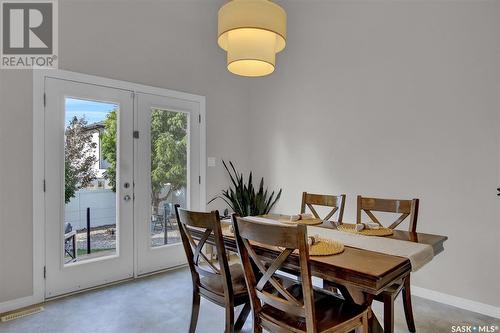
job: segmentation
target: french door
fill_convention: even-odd
[[[200,101],[170,96],[141,92],[141,86],[118,84],[114,86],[86,81],[82,82],[64,78],[45,77],[44,85],[46,100],[44,120],[45,172],[45,297],[49,298],[169,268],[186,262],[175,217],[175,205],[199,210],[204,208],[201,192],[201,146]]]
[[[200,197],[200,104],[193,101],[149,94],[139,93],[135,96],[137,100],[137,113],[136,121],[138,130],[136,144],[135,193],[135,213],[137,244],[137,274],[140,275],[185,263],[186,261],[175,217],[175,204],[185,208],[200,209],[202,205]],[[138,198],[147,198],[147,200],[138,200]]]
[[[133,128],[133,94],[129,91],[51,78],[46,78],[45,85],[46,102],[45,113],[45,128],[46,234],[46,276],[45,297],[47,298],[131,277],[134,273],[133,261],[133,139],[131,135]]]

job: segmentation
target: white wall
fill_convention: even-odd
[[[298,212],[302,191],[347,194],[345,221],[355,221],[356,194],[393,198],[421,198],[421,206],[418,230],[448,236],[446,251],[413,276],[413,284],[500,307],[500,253],[498,249],[500,200],[495,194],[499,183],[499,96],[500,91],[499,2],[475,1],[466,2],[450,1],[317,1],[310,3],[302,1],[281,1],[288,13],[289,35],[287,47],[278,57],[278,70],[270,77],[251,80],[252,168],[269,181],[272,187],[283,186],[283,197],[275,210],[292,213]]]

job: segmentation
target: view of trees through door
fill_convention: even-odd
[[[114,187],[110,180],[110,173],[115,173],[115,168],[105,156],[106,149],[116,155],[116,141],[113,147],[104,147],[103,134],[107,132],[106,124],[112,116],[116,117],[119,108],[117,104],[72,98],[65,98],[65,147],[64,198],[65,202],[64,217],[64,240],[65,262],[69,263],[97,257],[116,254],[116,195]],[[106,135],[116,137],[116,131]]]
[[[151,220],[151,246],[154,247],[181,242],[175,219],[174,205],[179,203],[182,207],[186,207],[188,132],[188,114],[153,108],[151,112]]]
[[[64,246],[66,263],[116,254],[116,203],[117,129],[118,106],[109,103],[71,98],[66,98],[65,103],[65,214]],[[151,247],[180,242],[180,238],[176,228],[173,206],[178,203],[185,207],[187,179],[187,114],[154,109],[151,116]]]

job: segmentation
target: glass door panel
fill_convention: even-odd
[[[137,238],[138,275],[144,274],[186,263],[173,207],[178,204],[182,207],[200,210],[202,206],[200,198],[200,144],[199,103],[167,97],[147,94],[137,94],[138,111],[136,121],[139,137],[136,141],[135,198],[134,204]]]
[[[91,259],[114,255],[117,253],[117,238],[119,231],[119,223],[116,210],[116,144],[117,140],[116,131],[116,122],[119,111],[119,105],[105,102],[65,97],[65,116],[64,143],[65,147],[64,170],[64,257],[66,265],[80,262]]]
[[[48,298],[127,278],[133,277],[133,205],[132,201],[133,165],[133,96],[130,91],[46,77],[45,84],[46,103],[45,114],[45,166],[46,194],[45,198],[46,280],[46,297]]]
[[[186,200],[189,195],[189,190],[187,186],[187,160],[189,148],[189,114],[184,112],[176,112],[155,108],[151,108],[151,125],[150,129],[151,137],[151,219],[151,247],[155,247],[177,243],[181,241],[176,221],[174,205],[178,204],[182,207],[186,207]]]

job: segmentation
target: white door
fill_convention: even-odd
[[[133,252],[133,95],[130,91],[58,79],[45,78],[46,103],[45,112],[45,126],[46,236],[46,283],[45,294],[47,298],[131,277],[134,273]]]
[[[174,204],[179,204],[183,207],[196,210],[202,209],[200,162],[200,103],[188,100],[142,93],[138,93],[136,97],[137,101],[137,129],[135,144],[136,148],[135,189],[134,209],[137,240],[137,274],[140,275],[183,264],[186,260],[175,218]]]

